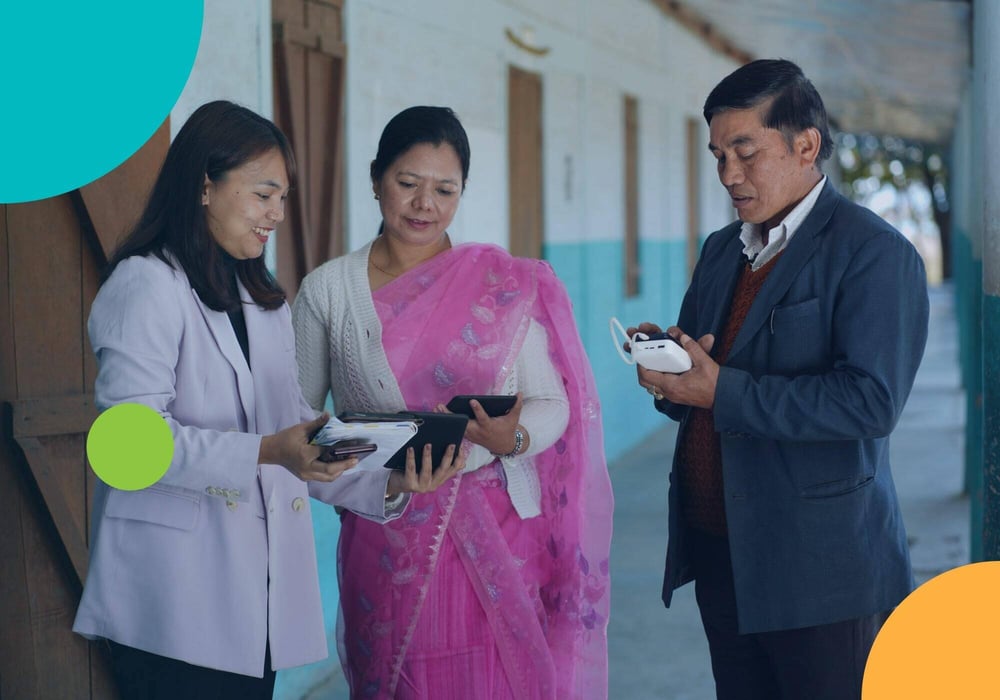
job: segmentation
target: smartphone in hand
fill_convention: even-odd
[[[377,445],[362,439],[344,439],[329,445],[324,446],[322,451],[319,457],[319,461],[328,462],[339,461],[354,457],[360,460],[377,450]]]
[[[452,398],[446,406],[452,413],[462,414],[474,420],[475,416],[469,402],[474,399],[479,402],[488,416],[495,417],[507,414],[515,405],[517,397],[510,395],[457,395]]]

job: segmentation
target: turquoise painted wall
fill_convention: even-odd
[[[956,314],[959,327],[959,351],[963,385],[966,397],[965,458],[965,488],[970,498],[970,556],[972,561],[981,561],[983,557],[982,528],[983,522],[983,447],[984,443],[983,406],[983,325],[982,260],[975,257],[968,233],[956,226],[953,232],[953,260],[956,298]]]
[[[339,659],[337,654],[335,632],[339,598],[336,570],[336,548],[340,531],[340,520],[333,508],[313,499],[311,507],[315,536],[320,584],[329,655],[327,659],[313,664],[278,672],[274,696],[275,700],[301,700],[313,689],[328,682],[330,678],[341,675]]]
[[[982,552],[985,559],[994,560],[1000,550],[1000,497],[996,496],[1000,477],[1000,353],[997,348],[1000,343],[1000,297],[984,294],[982,298],[983,330],[983,430],[988,439],[982,440],[983,452],[983,474],[985,502],[983,506],[983,535]]]
[[[624,364],[614,349],[608,326],[610,317],[616,316],[625,327],[647,320],[666,326],[674,324],[687,286],[686,250],[684,241],[640,241],[641,278],[639,295],[626,299],[624,293],[623,243],[617,242],[546,244],[544,254],[566,286],[574,305],[576,321],[595,375],[603,412],[606,452],[609,462],[615,459],[663,424],[666,418],[652,409],[650,396],[636,383],[635,369]]]
[[[340,519],[333,507],[312,499],[311,510],[316,546],[317,563],[329,655],[327,659],[305,666],[278,672],[273,700],[300,700],[308,695],[310,691],[329,682],[331,678],[341,677],[341,670],[336,645],[336,625],[339,603],[339,591],[337,579],[336,550],[340,532]],[[328,394],[325,409],[331,414],[335,414],[332,400]]]

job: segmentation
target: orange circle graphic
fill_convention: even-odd
[[[1000,647],[1000,562],[992,561],[966,565],[943,573],[923,584],[909,595],[889,617],[875,641],[868,660],[863,681],[862,700],[941,700],[952,699],[971,700],[1000,698],[1000,678],[995,671]]]

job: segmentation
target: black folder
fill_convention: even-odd
[[[410,447],[414,448],[417,468],[419,473],[424,445],[432,444],[432,462],[435,469],[439,467],[448,445],[455,445],[457,450],[461,443],[469,419],[464,415],[447,413],[405,411],[394,413],[380,413],[348,412],[338,415],[338,419],[346,423],[361,422],[365,423],[411,421],[417,425],[417,433],[384,464],[386,468],[405,470],[406,450]]]

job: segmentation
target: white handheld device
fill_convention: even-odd
[[[691,358],[678,342],[665,333],[649,334],[636,332],[630,339],[618,319],[611,317],[609,327],[616,349],[623,360],[630,365],[638,364],[647,369],[669,373],[682,373],[690,369],[692,365]],[[630,354],[625,354],[622,341],[628,341],[630,345]]]

